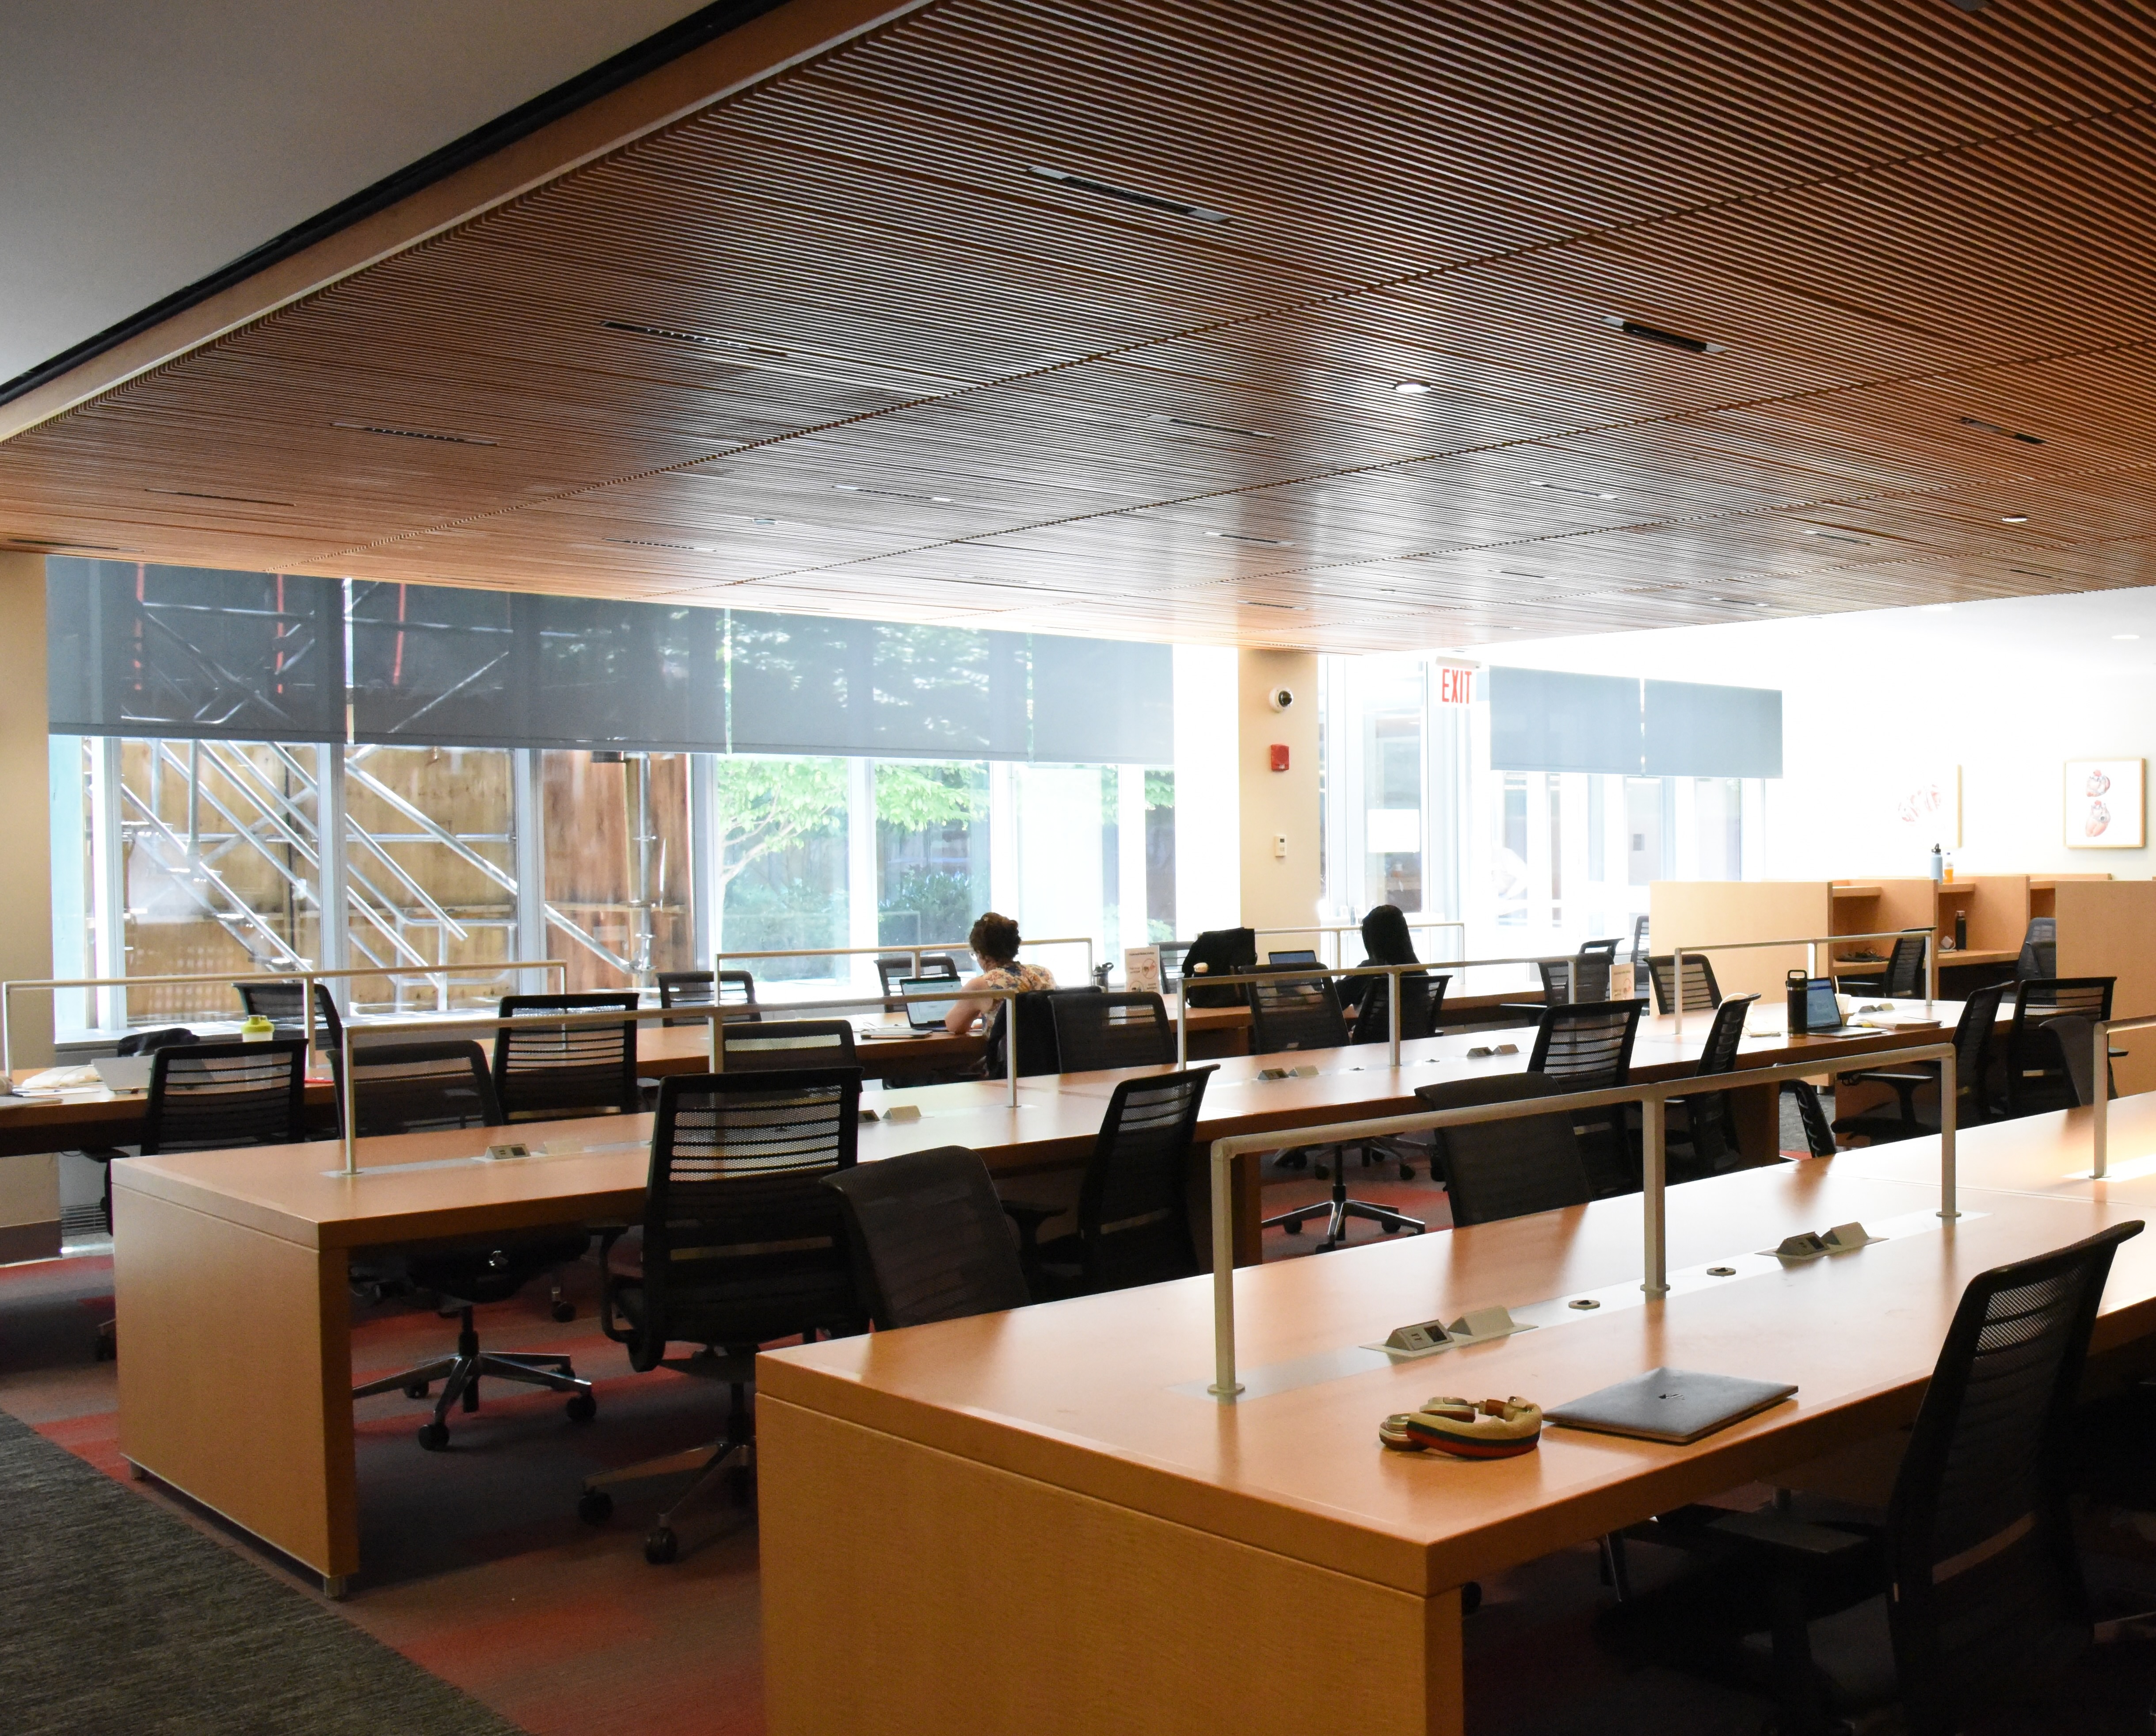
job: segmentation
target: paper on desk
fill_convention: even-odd
[[[49,1068],[18,1082],[16,1089],[18,1093],[48,1092],[100,1087],[103,1081],[92,1065]]]

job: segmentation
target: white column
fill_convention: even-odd
[[[848,946],[873,948],[880,944],[878,912],[878,858],[874,762],[865,757],[848,760]],[[852,959],[847,975],[855,993],[866,994],[876,991],[878,980],[872,955],[862,955]]]
[[[516,918],[516,956],[531,960],[547,958],[549,937],[545,916],[545,862],[543,805],[539,749],[511,749],[515,876],[517,882]],[[552,986],[550,972],[522,972],[521,992],[537,993]]]
[[[341,969],[351,964],[346,901],[346,821],[344,744],[330,742],[317,747],[317,843],[320,861],[317,886],[320,919],[317,967],[325,969]],[[340,1009],[349,1009],[350,979],[339,979],[329,986]]]
[[[1107,962],[1115,964],[1119,977],[1121,949],[1148,943],[1147,880],[1146,831],[1145,770],[1140,766],[1125,765],[1117,768],[1117,838],[1118,933],[1111,944],[1116,949]]]
[[[1232,648],[1176,645],[1173,650],[1177,926],[1178,938],[1189,939],[1204,929],[1237,926],[1241,921],[1241,851],[1238,751],[1240,738],[1238,653]]]

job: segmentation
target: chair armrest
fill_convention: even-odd
[[[1873,1540],[1863,1534],[1805,1522],[1770,1512],[1729,1513],[1703,1528],[1712,1534],[1788,1564],[1802,1565],[1832,1560],[1871,1547]]]
[[[1070,1205],[1051,1205],[1005,1199],[1001,1202],[1004,1210],[1019,1229],[1022,1256],[1029,1254],[1036,1247],[1040,1229],[1045,1224],[1072,1210]]]
[[[609,1340],[624,1344],[632,1342],[633,1331],[616,1328],[618,1285],[608,1259],[613,1243],[627,1232],[629,1226],[609,1227],[601,1231],[601,1240],[597,1260],[602,1286],[598,1317],[603,1334]]]

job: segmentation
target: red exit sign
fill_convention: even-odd
[[[1437,702],[1441,705],[1466,706],[1472,703],[1472,669],[1441,665],[1437,670]]]

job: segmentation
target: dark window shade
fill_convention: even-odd
[[[1639,776],[1643,763],[1640,686],[1638,680],[1496,666],[1488,670],[1492,769],[1504,771],[1579,772]]]
[[[341,581],[53,558],[49,562],[53,730],[71,733],[197,735],[317,741],[344,740],[347,697],[354,741],[495,747],[587,747],[1169,765],[1173,758],[1172,655],[1167,648],[972,630],[366,581],[351,584],[348,695]]]
[[[1168,767],[1173,762],[1173,653],[1168,646],[1033,635],[1031,758],[1037,762],[1126,763]]]
[[[53,556],[47,560],[49,727],[58,733],[319,742],[341,741],[345,737],[341,583],[321,578],[173,568]]]
[[[1779,691],[1648,681],[1645,684],[1645,773],[1661,776],[1779,778],[1782,774],[1782,695]]]

